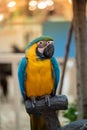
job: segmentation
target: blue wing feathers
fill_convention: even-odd
[[[59,65],[57,61],[53,56],[51,60],[53,67],[53,74],[55,82],[54,94],[55,92],[56,94],[56,92],[58,85],[60,77],[60,70]]]
[[[22,59],[19,64],[18,69],[18,76],[19,84],[22,96],[23,96],[24,99],[25,97],[25,90],[24,86],[26,77],[26,75],[25,71],[27,63],[27,59],[25,57],[23,58]]]

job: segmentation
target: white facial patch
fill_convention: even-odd
[[[42,55],[44,50],[48,45],[53,44],[55,43],[52,41],[41,41],[39,42],[38,43],[38,50]]]
[[[38,51],[42,54],[43,54],[44,48],[38,48]]]

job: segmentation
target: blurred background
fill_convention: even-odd
[[[58,61],[60,65],[61,73],[63,68],[65,54],[66,50],[66,46],[69,30],[70,24],[72,20],[73,15],[72,6],[72,1],[70,0],[4,0],[0,0],[0,130],[21,130],[25,129],[28,130],[30,126],[29,121],[29,117],[26,112],[24,106],[23,102],[18,85],[17,74],[17,67],[20,60],[24,55],[24,51],[27,44],[32,40],[37,37],[41,35],[49,35],[53,37],[55,42],[55,51],[54,55]],[[68,97],[69,103],[69,104],[73,104],[76,105],[77,98],[76,81],[76,73],[75,56],[74,35],[72,35],[72,37],[70,45],[69,55],[68,60],[66,66],[66,70],[64,78],[64,82],[62,88],[62,94],[64,94]],[[62,122],[66,120],[61,118]]]

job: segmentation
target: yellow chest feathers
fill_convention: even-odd
[[[36,56],[36,52],[35,50],[37,49],[34,49],[36,46],[37,45],[32,45],[34,46],[33,49],[31,48],[29,50],[26,54],[28,55],[26,55],[28,62],[26,69],[26,78],[25,87],[26,93],[28,97],[33,96],[42,96],[48,94],[50,94],[52,91],[54,87],[54,81],[52,73],[52,65],[50,60],[49,59],[41,60]],[[31,52],[32,54],[32,55],[31,57]]]

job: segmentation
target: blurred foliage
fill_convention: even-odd
[[[77,110],[77,106],[74,104],[70,104],[68,108],[69,109],[65,111],[63,115],[65,118],[69,119],[70,122],[77,120],[78,113]]]

